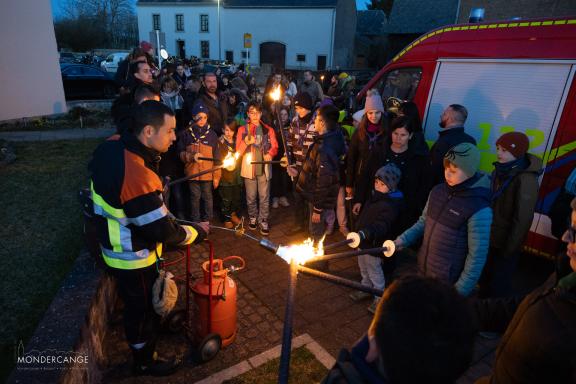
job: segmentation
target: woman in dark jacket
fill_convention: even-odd
[[[379,168],[389,163],[394,163],[401,171],[402,176],[398,188],[404,194],[405,206],[399,217],[393,236],[397,236],[416,222],[424,207],[430,190],[430,166],[428,154],[428,148],[424,145],[413,145],[414,135],[414,127],[410,122],[410,118],[404,116],[395,118],[392,122],[390,128],[390,134],[384,141],[377,143],[368,160],[368,164],[364,169],[355,198],[355,211],[359,211],[362,206],[369,196],[374,175]]]
[[[349,198],[355,195],[355,190],[358,186],[362,174],[364,169],[368,163],[369,154],[374,148],[376,143],[380,140],[384,139],[387,127],[383,104],[380,96],[376,93],[371,93],[366,97],[365,108],[365,113],[357,129],[352,136],[351,142],[347,154],[346,183],[346,196]]]

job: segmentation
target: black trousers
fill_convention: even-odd
[[[160,317],[155,312],[152,305],[152,287],[158,275],[155,263],[149,267],[132,270],[124,270],[113,268],[107,268],[116,280],[119,294],[124,303],[124,324],[126,337],[129,344],[137,344],[155,340],[159,325]]]

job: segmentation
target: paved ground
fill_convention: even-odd
[[[278,345],[281,339],[288,274],[288,264],[252,241],[239,238],[231,233],[219,231],[212,234],[217,258],[232,255],[242,256],[246,262],[246,269],[233,275],[239,286],[238,315],[238,338],[233,345],[221,351],[216,359],[202,366],[194,367],[190,362],[169,381],[175,383],[194,382]],[[306,276],[299,276],[294,321],[295,328],[294,335],[308,334],[335,358],[341,348],[352,345],[366,330],[372,317],[366,308],[370,301],[355,304],[347,296],[352,290]],[[123,336],[121,325],[117,322],[107,342],[109,370],[104,378],[106,383],[153,383],[158,381],[152,378],[130,378],[129,369],[130,354],[122,340]],[[472,383],[477,378],[488,373],[498,340],[486,340],[479,338],[477,342],[474,364],[458,383]],[[303,237],[290,237],[286,235],[292,223],[290,219],[290,208],[280,208],[272,211],[270,240],[284,244],[300,241]],[[359,272],[354,258],[331,262],[329,268],[331,273],[353,279],[359,279]],[[189,344],[181,335],[165,335],[159,351],[169,354],[174,352],[185,354]],[[199,276],[199,264],[207,258],[207,253],[203,246],[195,246],[193,258],[194,275]],[[413,272],[415,261],[413,257],[407,256],[396,271],[398,275]],[[531,276],[531,281],[516,281],[517,285],[536,284],[542,278]],[[338,232],[326,239],[327,244],[343,238]]]

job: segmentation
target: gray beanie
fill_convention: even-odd
[[[393,163],[389,163],[384,166],[378,169],[375,175],[376,178],[381,180],[388,188],[391,192],[396,190],[400,181],[401,177],[401,170]]]

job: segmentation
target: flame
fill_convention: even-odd
[[[324,255],[323,245],[324,237],[319,242],[315,248],[314,241],[310,238],[306,239],[303,243],[286,246],[281,246],[278,248],[277,255],[284,259],[287,263],[291,263],[292,259],[295,259],[296,263],[300,265],[304,264],[310,260],[316,257]]]
[[[279,101],[280,99],[281,93],[281,89],[279,84],[270,94],[270,97],[275,101]]]
[[[239,157],[240,156],[238,152],[232,153],[233,152],[228,152],[222,163],[222,167],[229,171],[233,171],[235,169],[236,163],[236,162]]]

